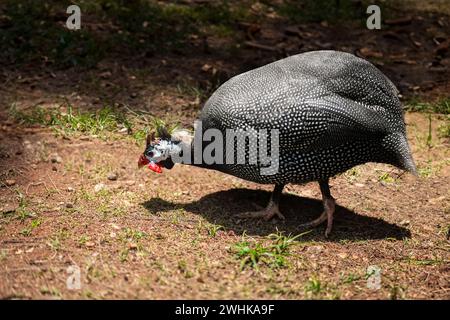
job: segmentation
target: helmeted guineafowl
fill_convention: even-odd
[[[180,155],[180,147],[191,152],[189,158],[194,165],[217,170],[248,180],[264,184],[276,184],[271,199],[265,210],[240,214],[241,217],[284,218],[277,207],[284,186],[289,183],[319,182],[323,198],[324,210],[320,217],[304,226],[315,226],[327,220],[326,237],[331,232],[335,202],[330,193],[329,178],[354,166],[368,162],[386,163],[414,173],[416,169],[408,145],[402,109],[397,90],[391,81],[369,62],[348,53],[333,51],[314,51],[289,57],[233,77],[218,88],[205,104],[200,117],[202,129],[196,129],[195,136],[201,135],[212,129],[223,134],[223,142],[230,133],[230,129],[244,132],[248,135],[245,146],[245,163],[237,161],[237,153],[224,146],[222,150],[216,149],[212,154],[224,161],[195,161],[200,151],[206,151],[207,143],[188,136],[181,131],[171,135],[162,128],[159,139],[148,137],[147,147],[139,162],[141,166],[148,163],[154,171],[160,171],[161,167],[172,168],[175,157]],[[249,140],[263,130],[267,131],[268,149],[277,145],[271,141],[274,130],[278,133],[277,140],[278,152],[274,169],[267,169],[267,164],[258,159],[256,163],[248,160],[262,148],[251,148]],[[226,161],[231,151],[233,162]],[[237,140],[233,138],[234,149]]]

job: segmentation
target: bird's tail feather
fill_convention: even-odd
[[[416,176],[417,176],[417,171],[416,166],[412,157],[411,151],[405,134],[400,132],[396,132],[388,135],[383,139],[383,144],[386,149],[390,151],[393,151],[397,158],[396,165],[400,168],[409,172]]]

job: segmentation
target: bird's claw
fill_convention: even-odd
[[[246,212],[237,214],[237,217],[242,218],[262,218],[266,221],[268,221],[272,219],[272,218],[276,216],[278,218],[282,220],[286,220],[285,219],[284,215],[280,213],[278,206],[277,206],[273,204],[268,204],[270,205],[266,208],[262,210],[251,212]]]

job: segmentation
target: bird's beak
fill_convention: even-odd
[[[145,154],[141,154],[141,155],[138,161],[138,168],[141,168],[146,165],[150,163],[150,161],[143,155]]]

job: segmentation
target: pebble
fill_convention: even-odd
[[[75,190],[73,187],[69,186],[68,188],[67,186],[67,191],[70,192],[74,192]]]
[[[338,256],[342,259],[346,259],[348,256],[348,254],[346,253],[339,253]]]
[[[5,182],[6,185],[8,186],[12,186],[16,184],[16,180],[12,179],[7,179]]]
[[[62,157],[57,154],[53,154],[51,157],[51,162],[54,163],[62,163]]]
[[[116,173],[110,172],[112,173],[109,173],[107,177],[108,179],[108,180],[112,181],[116,181],[118,179],[118,175]]]
[[[96,192],[99,192],[105,189],[106,187],[106,185],[102,183],[98,183],[100,184],[96,184],[94,187],[94,191]]]

